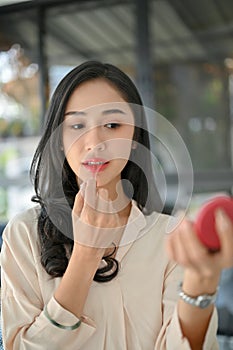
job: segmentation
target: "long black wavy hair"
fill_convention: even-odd
[[[41,263],[47,273],[53,277],[61,277],[66,270],[73,247],[73,238],[71,213],[75,197],[79,189],[75,175],[68,163],[61,149],[62,141],[62,133],[61,128],[67,103],[74,90],[82,83],[96,79],[104,79],[116,89],[130,106],[143,106],[141,98],[134,84],[126,74],[116,67],[110,64],[105,64],[95,61],[88,61],[71,70],[60,82],[53,95],[47,113],[47,122],[42,136],[33,158],[30,173],[35,191],[32,201],[40,203],[40,209],[38,220],[38,232],[41,250]],[[138,147],[131,152],[142,152],[136,156],[140,161],[140,167],[130,157],[120,177],[130,181],[123,181],[124,191],[128,196],[130,191],[126,184],[131,183],[133,190],[132,198],[136,201],[138,206],[146,215],[154,211],[161,211],[161,201],[155,185],[150,156],[150,152],[144,152],[142,148]],[[149,135],[144,111],[141,107],[133,112],[135,120],[134,140],[150,151]],[[107,268],[97,269],[94,280],[101,282],[110,281],[117,273],[118,265],[115,259],[108,256],[104,258],[107,263]],[[115,263],[116,268],[112,274],[106,273]],[[147,169],[146,176],[143,169]]]

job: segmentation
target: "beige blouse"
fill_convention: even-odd
[[[120,263],[120,269],[118,274],[112,281],[105,283],[100,283],[93,281],[86,302],[84,310],[84,320],[79,328],[75,330],[65,330],[55,327],[46,317],[43,310],[45,303],[51,317],[60,324],[72,325],[79,321],[77,317],[62,307],[53,297],[54,293],[60,282],[60,278],[51,278],[41,265],[37,229],[38,206],[30,209],[11,220],[4,232],[1,256],[2,276],[2,321],[3,341],[6,350],[62,350],[66,349],[74,350],[190,350],[189,342],[182,335],[176,310],[177,294],[177,286],[182,277],[182,269],[169,260],[164,251],[165,232],[169,216],[154,213],[149,216],[144,216],[134,203],[130,215],[129,224],[116,257]],[[215,309],[205,339],[204,350],[213,350],[218,349],[216,337],[217,323],[217,314]]]

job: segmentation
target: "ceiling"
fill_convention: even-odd
[[[37,54],[38,44],[37,36],[38,32],[37,26],[38,20],[36,8],[43,3],[42,12],[48,4],[47,10],[43,14],[41,21],[45,23],[44,30],[46,34],[45,39],[45,49],[49,64],[72,64],[85,59],[100,59],[120,65],[134,65],[138,31],[136,29],[137,20],[135,16],[137,1],[115,1],[111,0],[83,1],[51,1],[35,0],[18,4],[17,11],[12,13],[14,5],[0,7],[0,50],[4,50],[17,41],[28,53],[34,60]],[[150,48],[153,61],[156,64],[185,61],[223,61],[227,58],[233,57],[233,0],[227,0],[193,1],[189,0],[149,0]],[[0,5],[9,5],[20,1],[0,0]]]
[[[3,6],[10,5],[22,2],[26,1],[24,0],[0,0],[0,6]]]

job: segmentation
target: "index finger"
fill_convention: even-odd
[[[81,191],[79,190],[80,191],[76,194],[74,203],[72,212],[73,212],[74,215],[79,217],[81,213],[83,207],[84,201],[83,195]]]
[[[89,179],[86,184],[84,199],[84,207],[88,207],[87,206],[95,210],[96,208],[97,193],[96,182],[94,179]]]

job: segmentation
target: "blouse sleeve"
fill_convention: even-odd
[[[183,274],[182,268],[174,263],[170,263],[167,269],[165,279],[163,291],[163,303],[162,307],[163,311],[163,325],[160,332],[156,342],[154,350],[172,350],[176,349],[183,350],[191,350],[188,340],[183,336],[178,316],[177,309],[176,305],[178,300],[178,293],[177,291],[178,283],[182,280]],[[216,335],[217,331],[218,322],[216,309],[214,309],[204,341],[203,350],[218,350],[219,348]]]
[[[61,348],[76,349],[80,349],[85,342],[89,339],[95,331],[95,323],[90,319],[85,317],[79,328],[72,330],[67,330],[61,329],[54,325],[48,320],[43,311],[44,303],[41,291],[47,285],[40,285],[37,266],[39,259],[35,257],[35,242],[36,238],[29,235],[31,225],[31,229],[36,230],[32,226],[37,224],[31,217],[31,222],[29,226],[23,220],[15,219],[9,223],[4,232],[3,239],[3,244],[1,252],[1,278],[2,282],[1,291],[1,303],[2,331],[4,348],[8,350],[36,350],[48,348],[52,350],[57,350],[57,343]],[[78,322],[79,320],[76,316],[61,306],[52,295],[47,302],[47,309],[50,317],[58,323],[69,326]]]

